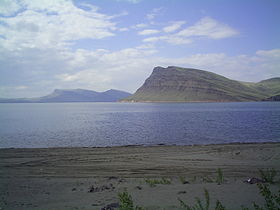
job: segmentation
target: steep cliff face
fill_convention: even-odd
[[[167,101],[196,102],[201,101],[210,102],[243,101],[257,101],[270,96],[266,91],[263,91],[249,85],[242,84],[241,82],[235,81],[213,73],[201,70],[187,68],[183,68],[172,66],[166,68],[160,67],[155,67],[151,75],[139,89],[134,94],[122,101],[155,101],[162,102]]]

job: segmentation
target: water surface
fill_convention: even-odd
[[[250,102],[246,103],[45,103],[23,104],[0,104],[0,148],[17,147],[28,147],[32,148],[37,147],[96,147],[128,145],[147,145],[164,144],[173,145],[210,144],[240,142],[280,142],[280,103],[276,102]]]

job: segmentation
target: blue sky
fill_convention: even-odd
[[[152,72],[153,67],[171,65],[197,68],[211,71],[236,80],[256,82],[261,80],[280,76],[280,0],[137,0],[77,0],[73,1],[63,0],[0,0],[0,97],[31,97],[46,95],[56,88],[68,89],[81,88],[102,91],[109,89],[117,89],[134,92]]]

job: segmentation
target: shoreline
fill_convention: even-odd
[[[127,191],[132,197],[134,204],[149,210],[169,209],[180,210],[179,198],[191,205],[195,204],[195,197],[199,197],[204,200],[204,188],[209,191],[211,201],[210,209],[214,208],[215,200],[220,200],[228,210],[240,209],[241,205],[251,207],[253,201],[263,205],[264,200],[259,193],[259,189],[256,184],[250,184],[243,182],[251,178],[260,178],[260,170],[274,169],[278,173],[275,179],[276,183],[268,185],[275,192],[280,188],[280,143],[267,143],[242,143],[211,145],[177,146],[167,146],[163,145],[151,146],[135,146],[94,148],[86,147],[58,148],[0,149],[0,209],[9,210],[19,209],[24,210],[54,210],[61,209],[72,210],[76,209],[91,210],[99,210],[111,205],[115,206],[119,205],[118,194]],[[217,170],[221,170],[225,181],[221,184],[217,184]],[[157,184],[152,187],[149,183],[155,180],[168,180],[168,184]]]
[[[211,173],[218,168],[226,168],[231,176],[235,176],[235,170],[239,171],[241,175],[245,175],[249,169],[254,173],[265,166],[268,168],[280,168],[279,163],[275,160],[267,161],[265,157],[274,154],[280,159],[280,142],[265,143],[243,143],[178,146],[174,145],[135,146],[103,147],[67,147],[45,148],[14,148],[0,149],[0,177],[9,176],[23,176],[48,177],[52,176],[57,177],[67,177],[68,174],[78,177],[95,177],[110,176],[114,174],[125,177],[180,176],[180,174],[191,174],[199,172],[204,173]]]
[[[85,146],[81,147],[75,146],[52,147],[5,147],[1,148],[0,146],[0,153],[1,151],[2,150],[18,150],[25,149],[23,150],[50,149],[70,149],[68,148],[77,149],[82,149],[80,148],[88,149],[92,148],[93,149],[112,148],[140,147],[161,147],[159,146],[168,147],[182,147],[207,146],[211,146],[234,145],[248,145],[253,144],[251,145],[262,144],[280,144],[280,141],[268,141],[264,142],[236,142],[224,143],[220,143],[214,144],[216,143],[204,144],[188,144],[184,145],[174,144],[163,144],[165,143],[153,144],[148,145],[142,144],[121,145],[113,146]]]

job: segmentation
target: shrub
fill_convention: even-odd
[[[203,204],[200,198],[196,197],[195,200],[196,200],[196,204],[194,206],[190,206],[188,205],[183,201],[179,198],[178,198],[181,207],[187,210],[209,210],[210,204],[210,198],[208,190],[204,189],[205,204],[203,206]],[[216,201],[215,210],[225,210],[225,208],[221,203],[219,200]]]
[[[127,194],[129,193],[125,191],[123,192],[118,194],[119,199],[120,203],[120,210],[133,210],[134,208],[132,199],[131,195]]]
[[[118,194],[120,204],[119,209],[122,210],[143,210],[143,208],[138,206],[134,207],[133,201],[131,195],[126,191],[123,192]]]
[[[274,179],[277,174],[276,170],[273,168],[270,169],[262,170],[261,169],[259,170],[261,178],[266,182],[270,183],[274,183]]]
[[[278,190],[278,193],[274,194],[271,192],[267,184],[258,184],[259,191],[262,196],[264,197],[265,201],[264,207],[261,207],[254,202],[253,205],[255,209],[256,210],[262,210],[266,209],[269,210],[273,210],[280,209],[280,190]]]

